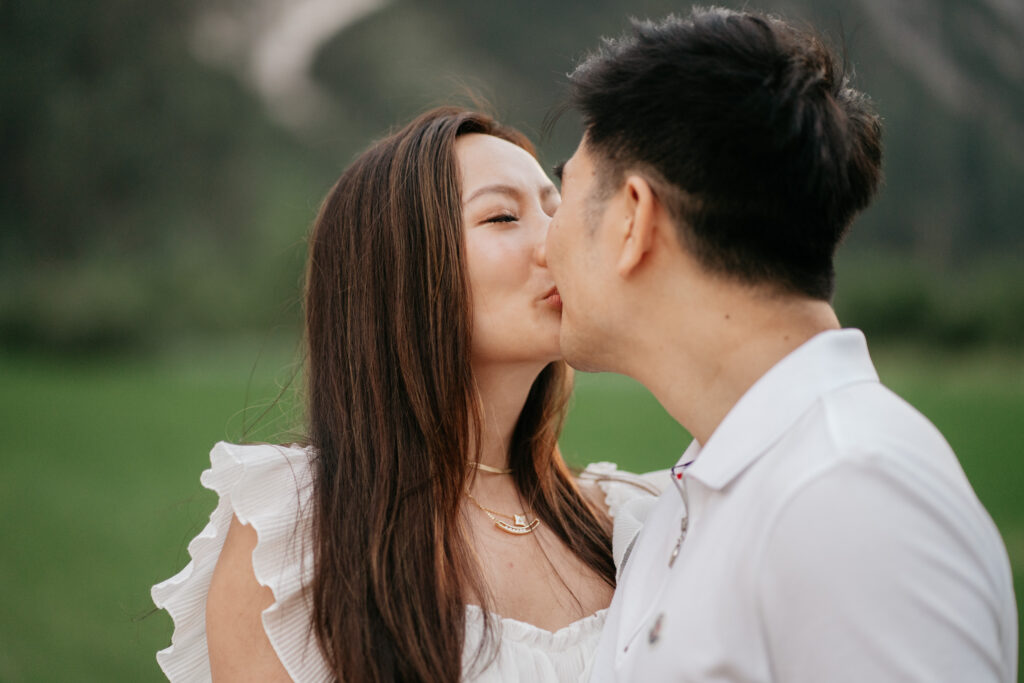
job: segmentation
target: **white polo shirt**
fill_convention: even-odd
[[[668,564],[685,510],[680,493],[670,484],[653,508],[627,562],[612,603],[593,670],[592,683],[612,681],[713,681],[801,683],[958,682],[1017,681],[1017,620],[1010,567],[1001,536],[971,488],[953,452],[933,424],[880,383],[859,330],[822,332],[778,363],[741,398],[703,447],[694,441],[683,456],[690,509],[687,535],[672,568]]]

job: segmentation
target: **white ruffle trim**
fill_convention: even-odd
[[[211,468],[202,473],[201,484],[219,495],[219,501],[205,528],[188,545],[191,561],[178,574],[152,587],[153,603],[169,612],[175,625],[171,645],[157,654],[158,663],[170,681],[191,683],[211,680],[205,625],[206,594],[233,515],[257,531],[257,543],[252,559],[256,581],[272,590],[275,602],[262,613],[263,627],[281,663],[292,678],[303,683],[333,680],[310,628],[311,605],[305,591],[313,575],[310,516],[305,513],[311,492],[310,454],[305,448],[267,445],[237,445],[221,442],[211,450]],[[602,610],[553,633],[523,622],[494,615],[500,634],[500,647],[493,665],[465,679],[484,683],[497,682],[586,680],[607,611]],[[646,506],[655,500],[659,482],[669,482],[664,471],[641,476],[619,471],[613,463],[593,463],[579,477],[596,483],[604,493],[609,511],[615,520],[616,567],[621,563],[621,538],[631,540],[642,524]],[[466,669],[482,636],[482,612],[476,605],[467,605]]]
[[[152,588],[153,603],[169,612],[175,625],[171,645],[157,654],[158,663],[170,681],[194,682],[211,680],[205,625],[206,600],[210,582],[233,515],[256,530],[258,541],[252,557],[254,574],[259,583],[270,588],[276,601],[262,613],[263,627],[281,663],[295,681],[329,681],[333,679],[320,654],[315,637],[310,628],[310,608],[303,587],[309,584],[313,569],[312,552],[305,541],[310,537],[309,515],[301,514],[309,500],[311,480],[308,452],[304,448],[266,445],[243,446],[220,442],[211,451],[211,468],[202,473],[201,484],[219,495],[219,501],[206,527],[187,546],[192,560],[181,572]]]
[[[545,630],[531,624],[491,613],[492,622],[500,639],[500,647],[493,662],[481,672],[473,661],[483,637],[483,610],[477,605],[467,604],[466,609],[466,635],[463,658],[464,681],[475,683],[525,683],[567,681],[585,681],[589,679],[589,671],[607,614],[606,608],[553,632]],[[483,662],[487,664],[490,653],[486,648],[482,654]]]
[[[660,470],[640,475],[618,470],[617,465],[610,462],[596,462],[587,466],[579,476],[580,481],[595,483],[603,492],[609,515],[614,521],[612,538],[613,558],[617,570],[621,570],[623,561],[628,548],[638,534],[661,492],[671,482],[669,470]]]

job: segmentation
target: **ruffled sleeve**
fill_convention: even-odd
[[[660,494],[670,482],[669,470],[662,470],[641,474],[636,474],[618,470],[617,465],[609,462],[596,462],[587,466],[579,476],[580,482],[596,484],[604,495],[609,514],[613,520],[613,557],[616,569],[620,571],[629,549]]]
[[[333,679],[318,649],[316,639],[311,630],[311,606],[303,587],[309,585],[313,570],[310,519],[307,508],[312,486],[309,453],[305,448],[264,445],[241,446],[221,442],[211,450],[211,467],[201,474],[201,485],[216,492],[220,499],[205,528],[188,545],[191,561],[182,571],[152,588],[152,598],[157,607],[168,610],[174,623],[171,646],[157,653],[158,663],[170,681],[211,681],[205,626],[206,596],[233,515],[257,532],[257,545],[251,556],[256,581],[272,590],[275,602],[261,613],[264,629],[281,663],[295,681],[329,681]]]

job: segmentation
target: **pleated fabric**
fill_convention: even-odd
[[[281,663],[294,680],[305,682],[332,681],[332,677],[320,653],[311,626],[311,604],[304,588],[310,584],[313,572],[310,515],[301,513],[307,508],[311,492],[311,472],[307,449],[267,445],[237,445],[221,442],[210,451],[211,467],[199,477],[203,486],[218,493],[219,499],[206,527],[187,546],[192,561],[177,574],[152,588],[153,603],[169,612],[174,623],[171,646],[157,653],[158,663],[170,681],[191,683],[211,680],[205,629],[206,600],[211,579],[233,515],[257,531],[258,543],[252,554],[254,574],[260,584],[271,588],[276,601],[261,614],[264,629]]]
[[[199,477],[203,486],[217,493],[219,500],[205,528],[188,544],[190,561],[179,573],[151,588],[155,606],[167,610],[175,623],[170,646],[156,654],[158,663],[170,682],[194,683],[212,680],[205,631],[206,600],[211,579],[233,515],[256,530],[258,541],[252,557],[256,581],[272,590],[275,602],[262,613],[263,628],[281,663],[294,681],[314,683],[334,680],[319,651],[311,626],[311,603],[307,588],[314,574],[309,506],[312,482],[309,450],[298,446],[240,445],[220,442],[210,451],[211,467]],[[467,605],[464,680],[485,683],[528,681],[534,683],[586,680],[606,614],[604,609],[554,632],[492,614],[497,648],[486,646],[480,657],[475,657],[483,638],[483,613],[477,605]],[[617,525],[628,524],[630,534],[640,523],[633,514],[616,514],[632,501],[653,498],[650,493],[608,462],[589,466],[580,479],[592,478],[601,489]]]

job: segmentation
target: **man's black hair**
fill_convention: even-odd
[[[685,18],[671,16],[659,22],[634,21],[632,33],[606,42],[571,74],[571,103],[583,116],[587,149],[596,155],[603,190],[620,187],[626,170],[645,175],[678,224],[681,241],[707,269],[753,284],[768,284],[828,301],[834,290],[833,252],[856,214],[868,205],[881,179],[881,123],[865,96],[849,87],[843,66],[821,38],[767,15],[713,8],[695,9]]]

